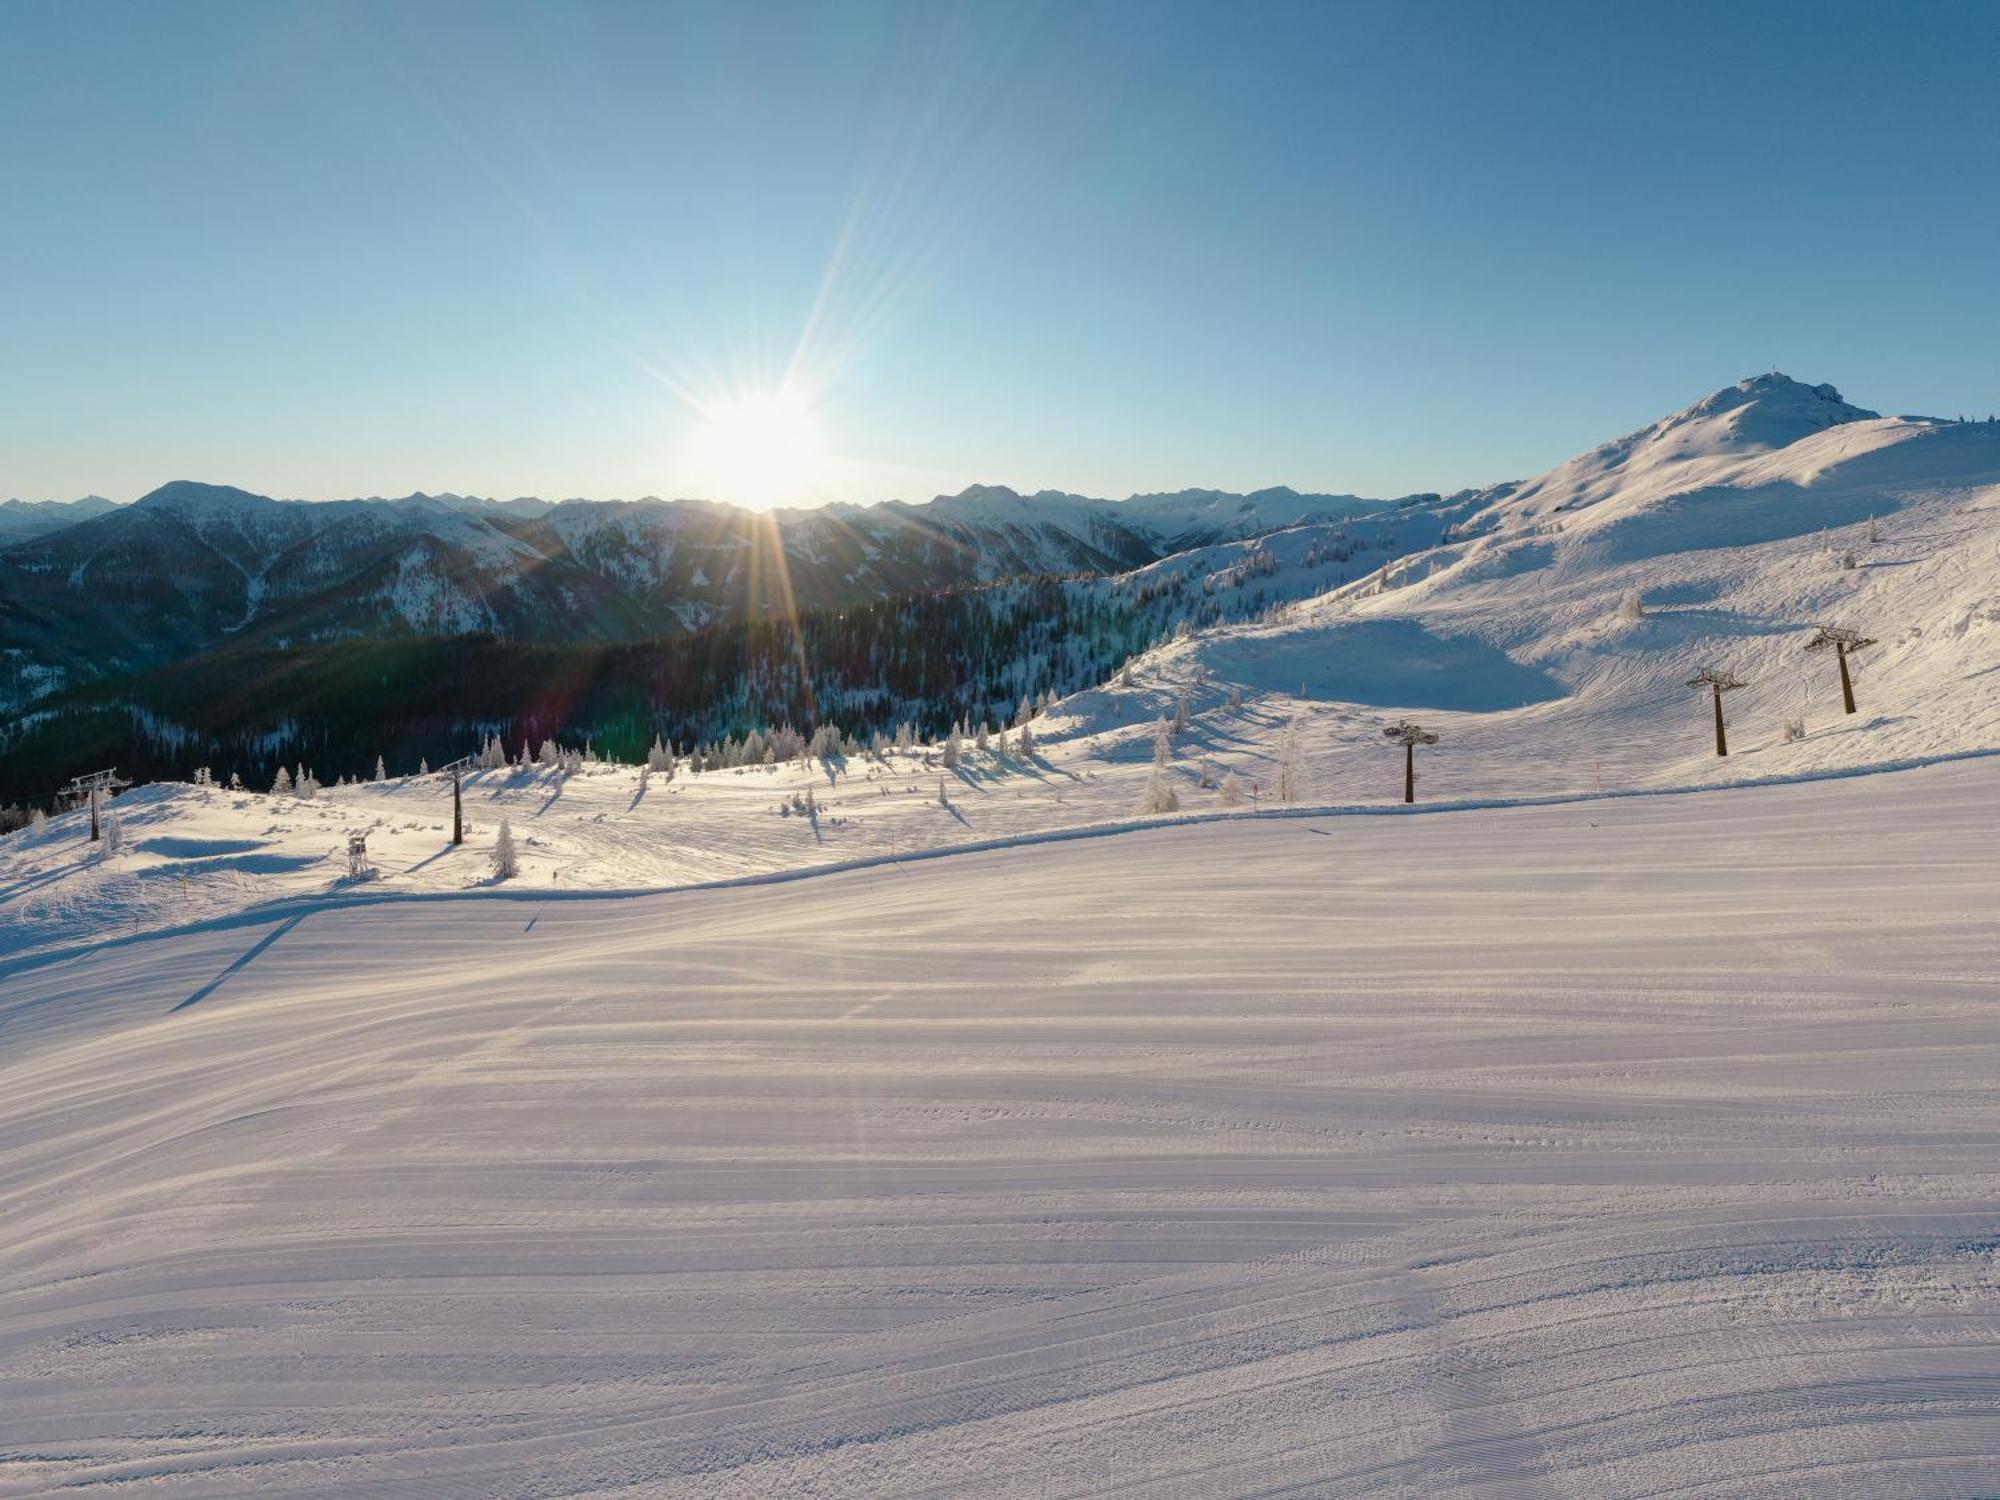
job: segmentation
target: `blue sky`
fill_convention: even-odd
[[[1196,485],[1400,493],[1524,476],[1743,376],[1776,366],[1887,411],[2000,410],[2000,5],[1505,4],[595,5],[0,3],[0,393],[0,495],[132,497],[179,476],[310,498],[423,490],[603,497],[719,488],[699,457],[717,405],[782,388],[810,407],[817,442],[788,499],[922,497],[977,481],[1108,494]]]

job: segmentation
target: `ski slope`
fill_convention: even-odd
[[[502,893],[238,918],[12,968],[0,981],[0,1495],[933,1496],[1981,1496],[2000,1477],[2000,847],[2000,775],[1982,760],[1815,783],[1432,815],[1230,821],[888,865],[775,885],[614,898]]]

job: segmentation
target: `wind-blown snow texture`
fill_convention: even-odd
[[[79,812],[0,840],[0,1497],[130,1481],[151,1493],[793,1496],[1985,1496],[2000,1493],[2000,759],[2000,427],[1875,418],[1823,389],[1762,377],[1526,483],[1190,551],[1105,586],[1145,588],[1182,569],[1207,593],[1265,589],[1272,617],[1192,632],[1034,720],[1035,754],[970,747],[952,770],[931,751],[643,780],[633,767],[485,770],[468,781],[469,843],[448,847],[449,789],[432,776],[288,797],[163,784],[118,798],[119,852],[91,851]],[[1186,695],[1192,713],[1165,774],[1192,826],[1143,826],[1155,720]],[[1858,661],[1861,714],[1841,715],[1831,663],[1801,649],[1821,622],[1880,637]],[[1424,807],[1407,817],[1385,721],[1409,712],[1444,736],[1419,757]],[[1712,757],[1707,704],[1682,684],[1705,663],[1737,670],[1728,761]],[[1265,816],[1291,732],[1314,813]],[[494,888],[490,850],[502,816],[519,838],[522,874]],[[345,834],[364,827],[379,878],[345,881]],[[1211,783],[1233,770],[1255,796],[1246,813]],[[730,881],[736,886],[617,897],[611,889]]]
[[[619,899],[451,900],[331,910],[153,938],[14,973],[0,994],[0,1496],[133,1483],[149,1494],[835,1496],[1981,1495],[2000,1471],[2000,1047],[1994,1028],[2000,876],[2000,782],[1977,762],[1863,779],[1443,816],[1258,820],[1009,850],[773,886]]]

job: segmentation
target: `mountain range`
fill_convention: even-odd
[[[1275,488],[1244,494],[1197,489],[1118,500],[981,485],[934,501],[755,512],[702,500],[484,500],[463,495],[300,503],[182,479],[124,507],[89,499],[72,523],[0,543],[0,689],[19,710],[73,689],[185,662],[208,665],[189,682],[235,680],[237,662],[288,660],[349,645],[492,638],[512,650],[592,650],[617,642],[669,642],[793,613],[842,611],[1000,580],[1085,576],[1101,582],[1092,642],[1055,640],[1063,620],[1041,620],[1035,662],[1016,662],[964,612],[935,640],[885,642],[923,614],[901,609],[840,685],[847,696],[872,692],[868,651],[936,657],[923,697],[869,711],[945,720],[985,705],[958,701],[974,659],[984,673],[1072,693],[1105,669],[1108,649],[1318,594],[1338,615],[1361,585],[1397,595],[1367,608],[1434,614],[1458,633],[1473,625],[1517,657],[1531,633],[1553,665],[1571,647],[1557,606],[1569,595],[1579,622],[1597,620],[1604,586],[1652,558],[1761,544],[1890,515],[1917,496],[2000,484],[2000,424],[1879,416],[1833,389],[1771,373],[1741,381],[1528,480],[1388,501]],[[683,658],[691,685],[745,670],[701,646]],[[1291,540],[1261,558],[1215,551],[1279,534]],[[0,513],[46,523],[49,506],[18,506]],[[1312,653],[1345,637],[1313,628]],[[284,717],[286,694],[273,688],[272,717]]]
[[[916,506],[901,502],[760,513],[708,501],[488,500],[454,495],[316,502],[279,500],[224,486],[176,480],[125,507],[98,500],[64,508],[20,505],[21,526],[0,534],[0,645],[26,657],[49,683],[113,675],[227,644],[289,645],[351,639],[488,633],[503,639],[567,643],[651,638],[792,609],[840,608],[904,594],[1011,577],[1120,572],[1193,546],[1378,512],[1390,502],[1272,488],[1245,495],[1196,489],[1111,501],[1052,491],[1025,496],[1002,486],[978,486]]]

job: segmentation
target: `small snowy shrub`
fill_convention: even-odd
[[[1242,805],[1245,800],[1245,792],[1241,778],[1233,771],[1228,773],[1222,778],[1219,789],[1220,800],[1224,806],[1234,807]]]
[[[1781,743],[1790,743],[1804,740],[1807,737],[1803,718],[1796,718],[1785,721],[1782,727],[1781,738]]]
[[[1303,797],[1304,783],[1297,729],[1288,727],[1279,738],[1277,749],[1278,763],[1277,794],[1281,802],[1292,803]]]
[[[1638,590],[1628,590],[1622,595],[1618,609],[1618,619],[1623,623],[1635,623],[1641,620],[1645,613],[1643,597]]]

